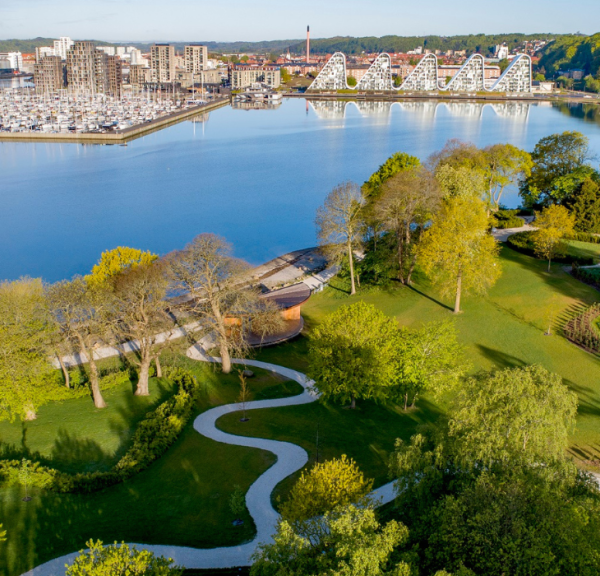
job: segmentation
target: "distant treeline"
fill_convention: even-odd
[[[479,52],[486,56],[492,56],[496,45],[506,43],[510,49],[517,48],[523,41],[540,40],[548,40],[571,36],[562,36],[548,33],[528,34],[513,33],[493,35],[480,34],[445,37],[437,36],[404,37],[400,36],[366,37],[340,37],[325,39],[318,39],[311,41],[311,52],[323,54],[341,51],[347,54],[353,54],[381,52],[407,52],[421,46],[429,50],[454,51],[466,50],[468,54]],[[296,52],[304,51],[304,44],[300,43],[294,47]]]
[[[53,43],[56,38],[43,38],[39,37],[34,39],[28,39],[24,40],[14,39],[0,40],[0,52],[12,52],[31,53],[35,53],[36,48],[46,46],[53,47]],[[115,44],[96,40],[90,40],[98,45],[102,45],[115,46]]]
[[[465,50],[468,55],[478,52],[486,56],[492,56],[496,45],[506,43],[511,50],[520,46],[524,41],[539,40],[551,41],[541,53],[542,57],[541,66],[549,77],[553,76],[559,69],[580,68],[595,76],[600,72],[600,34],[585,36],[575,34],[559,35],[548,33],[526,34],[513,33],[492,35],[480,34],[445,37],[441,36],[419,36],[409,37],[392,35],[380,37],[339,37],[311,40],[311,52],[315,54],[325,54],[340,51],[349,54],[388,52],[407,52],[421,46],[432,51]],[[235,42],[193,41],[206,44],[210,53],[241,53],[280,54],[289,48],[292,53],[305,53],[305,40],[294,39],[280,40],[253,42],[239,41]],[[32,53],[38,46],[53,46],[53,38],[36,38],[28,40],[9,39],[0,41],[0,52],[13,51]],[[144,51],[148,51],[153,42],[131,42],[123,41],[118,44],[134,46]],[[171,42],[178,51],[182,51],[184,46],[190,42]],[[94,40],[96,44],[113,46],[117,44]]]
[[[600,79],[600,33],[590,36],[575,36],[571,35],[559,37],[542,51],[542,57],[539,63],[539,69],[549,77],[555,77],[559,70],[580,69],[584,70],[585,75],[591,75]]]

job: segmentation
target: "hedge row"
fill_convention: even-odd
[[[574,277],[583,282],[590,285],[599,290],[600,290],[600,269],[591,269],[581,268],[575,264],[572,269],[571,273]]]
[[[191,417],[200,390],[196,379],[188,372],[180,368],[164,367],[163,375],[179,387],[176,394],[161,404],[141,421],[133,436],[130,448],[111,470],[104,472],[69,474],[30,461],[29,485],[47,489],[59,493],[91,493],[122,482],[143,470],[162,455],[175,441]],[[0,483],[19,484],[22,462],[17,460],[0,460]]]
[[[600,236],[598,235],[585,232],[575,232],[565,237],[566,240],[571,240],[596,244],[600,244]]]
[[[533,238],[535,231],[525,231],[509,236],[506,243],[513,249],[517,251],[533,257],[537,257],[535,253]],[[559,263],[574,264],[581,266],[593,265],[594,261],[592,257],[574,256],[576,255],[565,254],[567,255],[555,257],[553,261]]]

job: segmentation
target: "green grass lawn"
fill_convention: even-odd
[[[205,547],[231,545],[250,539],[255,531],[251,519],[247,516],[242,527],[233,527],[230,522],[234,519],[229,509],[228,500],[236,484],[246,491],[252,482],[274,462],[274,457],[268,452],[220,444],[201,436],[189,424],[174,446],[148,469],[127,482],[90,495],[55,494],[32,490],[33,501],[22,502],[24,488],[4,488],[0,490],[0,521],[8,531],[8,541],[0,545],[0,574],[15,576],[47,560],[81,548],[89,538],[98,538],[106,542],[121,541]],[[222,376],[209,365],[182,359],[183,364],[193,370],[204,387],[197,409],[197,414],[215,406],[236,401],[239,391],[238,374]],[[294,382],[286,382],[272,373],[256,369],[254,378],[248,380],[253,399],[263,399],[298,394],[302,389]],[[65,414],[70,414],[72,402],[74,412],[83,411],[77,399],[60,404]],[[159,384],[154,378],[151,384],[155,398]],[[48,425],[48,436],[59,429]],[[95,413],[92,404],[87,408],[91,418]],[[42,425],[44,418],[41,412],[38,425]]]
[[[594,258],[594,263],[596,264],[600,258],[600,244],[590,243],[571,240],[567,242],[569,247],[567,252],[572,255],[590,257]]]
[[[561,375],[579,396],[579,414],[576,428],[571,438],[571,453],[583,466],[597,468],[600,462],[600,359],[574,346],[560,335],[560,329],[566,319],[578,308],[600,300],[600,295],[595,289],[576,280],[563,270],[561,265],[553,265],[551,274],[546,273],[547,264],[504,247],[502,253],[503,276],[486,297],[468,297],[463,300],[463,313],[455,318],[451,313],[449,300],[443,300],[426,280],[418,277],[414,287],[397,286],[386,290],[368,290],[353,297],[340,297],[340,292],[333,287],[311,298],[302,309],[308,329],[340,305],[362,299],[375,305],[404,325],[419,326],[426,322],[454,318],[462,342],[473,371],[538,363]],[[300,370],[306,368],[307,340],[302,337],[293,342],[261,351],[260,360],[287,364]],[[385,459],[368,449],[355,446],[354,435],[347,438],[346,445],[336,444],[337,454],[353,452],[359,464],[375,478],[385,478]],[[266,437],[278,437],[289,416],[290,408],[271,410],[264,424],[254,423]],[[426,421],[439,409],[430,397],[424,396],[420,407],[426,413],[413,417]],[[307,447],[314,442],[315,433],[298,430],[298,443]],[[402,436],[395,425],[391,427],[384,450],[391,451],[395,435]],[[406,431],[415,423],[405,418]],[[384,442],[385,433],[379,433],[377,442]],[[600,248],[596,245],[585,244],[590,250]],[[553,335],[544,335],[550,325]],[[223,426],[229,426],[229,422],[223,418]],[[316,408],[304,407],[308,412]]]
[[[0,520],[9,531],[9,543],[0,545],[0,573],[15,576],[41,562],[83,546],[87,538],[185,545],[203,547],[236,544],[252,537],[254,529],[249,518],[242,528],[233,528],[227,501],[236,484],[245,489],[274,462],[272,455],[261,451],[219,444],[200,436],[189,425],[173,447],[150,468],[124,484],[87,496],[44,494],[35,492],[32,502],[22,503],[23,489],[0,489]],[[303,308],[307,330],[340,305],[362,299],[372,303],[407,326],[420,326],[425,322],[453,318],[473,371],[538,363],[560,374],[579,395],[580,402],[577,428],[571,436],[571,454],[587,467],[600,463],[600,360],[572,345],[560,335],[560,327],[575,310],[600,299],[598,291],[572,278],[560,265],[553,265],[551,274],[546,273],[546,263],[504,248],[502,252],[503,276],[487,297],[465,297],[461,316],[453,317],[449,305],[426,280],[417,276],[414,288],[397,286],[384,290],[367,290],[350,298],[333,287],[311,298]],[[355,412],[344,407],[315,404],[251,412],[251,421],[241,424],[237,415],[226,415],[218,425],[231,432],[290,441],[305,447],[314,463],[319,430],[319,460],[348,453],[377,484],[387,481],[387,460],[397,438],[408,438],[419,425],[434,422],[446,408],[424,395],[413,412],[361,401]],[[128,407],[125,391],[114,390],[106,397],[115,410],[96,417],[94,408],[73,400],[41,410],[39,421],[27,426],[26,445],[51,457],[63,427],[79,439],[77,421],[83,428],[90,419],[85,438],[94,440],[106,455],[119,452],[121,432],[108,431],[110,419],[133,426],[141,411],[118,412]],[[182,359],[206,385],[197,412],[236,400],[239,389],[237,376],[222,377],[209,366]],[[301,337],[290,343],[260,351],[257,358],[305,371],[307,364],[307,338]],[[298,393],[300,387],[258,370],[257,377],[250,381],[256,398]],[[294,479],[285,480],[277,489],[276,496],[284,496]],[[153,380],[154,399],[169,391],[159,391],[159,381]],[[20,443],[19,428],[11,430],[13,444]],[[83,465],[85,456],[62,463]],[[58,422],[59,414],[64,414],[64,424]],[[550,325],[553,335],[544,335]]]
[[[108,469],[120,458],[126,449],[136,425],[140,420],[173,392],[173,386],[165,379],[152,379],[150,385],[151,395],[147,397],[133,397],[134,384],[129,383],[102,393],[108,407],[104,409],[96,409],[89,397],[52,403],[41,407],[36,420],[27,422],[18,420],[13,423],[0,421],[0,439],[5,449],[17,456],[29,456],[61,470],[73,473]]]

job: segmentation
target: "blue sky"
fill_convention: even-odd
[[[304,37],[306,24],[310,24],[312,37],[403,35],[526,32],[575,32],[592,33],[600,30],[600,0],[583,0],[567,3],[562,0],[504,0],[500,2],[431,0],[427,1],[386,0],[304,0],[297,2],[266,0],[257,3],[250,0],[107,0],[0,0],[0,38],[21,38],[70,36],[77,39],[93,38],[111,41],[127,40],[218,41],[287,39]]]

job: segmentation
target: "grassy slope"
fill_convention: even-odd
[[[586,466],[600,460],[600,362],[598,358],[582,351],[555,333],[574,309],[600,299],[598,292],[568,275],[559,265],[553,266],[551,274],[547,274],[545,263],[504,248],[502,253],[503,276],[486,298],[469,297],[463,301],[464,313],[454,319],[474,370],[538,363],[560,374],[579,395],[580,403],[577,427],[571,438],[571,453]],[[384,408],[363,404],[363,415],[354,416],[334,407],[325,418],[325,409],[317,406],[294,407],[258,414],[248,429],[268,437],[281,437],[298,442],[314,454],[316,434],[315,422],[320,418],[320,432],[321,442],[328,455],[351,454],[369,475],[381,482],[386,478],[386,453],[392,450],[395,436],[405,437],[417,422],[431,420],[444,406],[436,406],[432,399],[425,397],[419,404],[419,409],[407,417],[401,414],[393,419]],[[449,309],[433,288],[421,279],[414,288],[399,287],[386,291],[376,291],[360,294],[353,298],[340,298],[338,293],[330,289],[312,298],[302,309],[309,327],[320,321],[323,316],[342,304],[362,299],[374,304],[386,313],[397,317],[401,324],[417,326],[425,322],[451,318]],[[277,363],[285,363],[298,369],[306,369],[306,338],[261,352],[260,359]],[[237,424],[226,417],[218,422],[225,430],[237,430]],[[553,336],[543,335],[552,324]],[[279,490],[284,492],[290,484],[286,483]],[[302,425],[304,416],[311,425]],[[348,430],[352,430],[352,437],[348,438]]]
[[[147,470],[125,483],[91,495],[60,495],[32,490],[33,500],[27,503],[20,500],[24,495],[23,488],[5,488],[0,491],[0,520],[8,531],[8,542],[0,545],[0,574],[15,576],[46,560],[83,547],[88,538],[99,538],[106,542],[121,541],[185,545],[203,547],[235,544],[253,537],[254,527],[249,517],[242,528],[231,527],[232,518],[227,501],[237,484],[245,491],[256,478],[274,462],[272,455],[266,452],[219,444],[203,437],[194,431],[190,423],[174,446]],[[199,380],[206,385],[198,405],[198,413],[217,405],[236,401],[239,390],[237,375],[221,376],[209,366],[190,362]],[[295,383],[284,383],[277,377],[265,371],[256,370],[256,377],[248,382],[256,399],[298,394],[302,389]],[[70,413],[69,407],[70,401],[61,404],[65,414]],[[94,410],[92,405],[89,409],[90,416]]]
[[[3,444],[14,447],[14,453],[34,454],[52,466],[68,472],[91,471],[110,468],[126,449],[135,426],[146,414],[171,394],[173,386],[166,380],[153,379],[151,385],[151,395],[147,397],[132,396],[133,384],[121,386],[103,393],[108,406],[101,410],[95,408],[88,397],[53,403],[43,406],[39,411],[37,420],[29,422],[16,421],[12,423],[5,421],[0,422],[0,438]]]
[[[231,528],[227,500],[236,483],[244,489],[273,462],[270,454],[217,444],[199,436],[189,426],[175,446],[155,465],[126,484],[95,495],[80,497],[36,494],[32,503],[21,503],[22,491],[16,489],[0,491],[0,519],[9,530],[9,554],[6,560],[4,544],[0,546],[0,572],[15,575],[41,561],[82,546],[87,537],[200,546],[232,545],[251,536],[252,528],[249,522],[240,530]],[[572,454],[584,460],[600,460],[600,430],[597,424],[600,411],[600,361],[557,336],[543,336],[549,323],[557,327],[574,308],[598,300],[598,292],[570,277],[557,265],[549,276],[545,271],[546,264],[505,248],[502,252],[504,275],[486,298],[465,298],[464,313],[455,319],[473,369],[540,363],[563,376],[580,395],[580,416],[572,440]],[[250,422],[242,425],[234,414],[219,420],[219,425],[232,432],[289,440],[305,447],[314,459],[318,423],[321,459],[345,453],[355,458],[368,475],[380,483],[386,481],[386,460],[396,437],[408,438],[417,425],[435,420],[444,409],[425,396],[416,410],[404,415],[400,410],[362,402],[355,413],[340,407],[316,404],[252,412]],[[402,324],[415,325],[452,316],[434,289],[420,278],[414,288],[399,287],[386,291],[371,291],[349,299],[332,289],[312,298],[303,308],[308,327],[320,321],[323,316],[340,305],[362,298],[398,318]],[[209,384],[198,410],[235,400],[238,391],[236,377],[220,380],[208,367],[200,364],[201,377]],[[306,366],[306,338],[300,338],[291,343],[262,351],[258,358],[303,370]],[[292,481],[287,479],[278,489],[279,494],[285,493]],[[253,387],[258,390],[259,382],[254,379]]]

